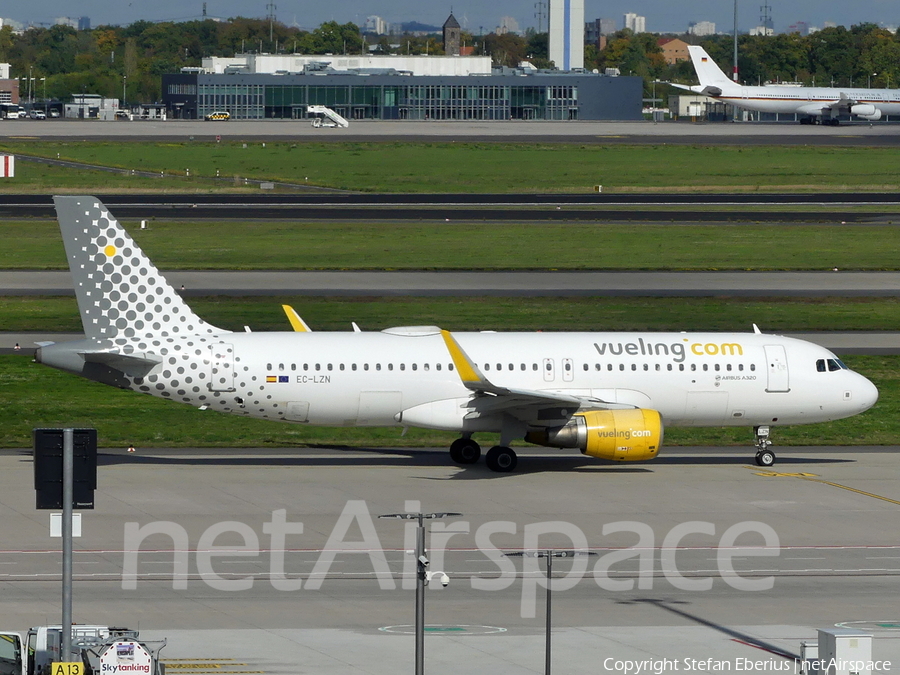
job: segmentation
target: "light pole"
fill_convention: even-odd
[[[122,102],[120,107],[121,109],[125,109],[126,94],[127,76],[126,74],[123,74],[123,91]]]
[[[425,587],[434,574],[443,574],[442,583],[446,584],[450,580],[441,572],[428,573],[427,569],[429,561],[426,555],[424,520],[461,516],[461,513],[451,512],[440,512],[436,513],[402,513],[379,515],[380,519],[388,519],[417,520],[418,524],[416,532],[416,547],[415,551],[417,572],[415,632],[415,675],[424,675],[424,631],[425,609]]]
[[[552,617],[552,564],[554,558],[569,558],[579,555],[593,556],[598,554],[588,551],[562,550],[547,549],[539,551],[524,551],[503,554],[508,557],[523,557],[546,558],[547,562],[545,574],[546,584],[546,598],[545,607],[546,611],[545,626],[545,675],[551,675],[551,639]]]
[[[43,97],[42,97],[45,103],[46,103],[47,99],[46,94],[46,77],[43,77],[39,79],[43,84]]]

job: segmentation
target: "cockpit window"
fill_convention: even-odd
[[[850,370],[840,359],[833,358],[835,359],[820,359],[816,361],[816,368],[817,372],[832,372],[840,370]]]

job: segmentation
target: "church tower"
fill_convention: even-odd
[[[453,15],[452,10],[450,15],[443,25],[443,41],[444,51],[446,55],[459,56],[461,43],[461,29],[460,25]]]

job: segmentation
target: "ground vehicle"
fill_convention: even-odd
[[[31,110],[29,115],[31,119],[40,120],[46,120],[46,113],[41,110]]]
[[[18,104],[8,103],[0,103],[0,119],[20,119],[20,107]]]
[[[226,111],[215,111],[206,115],[205,118],[206,121],[226,121],[230,119],[230,113]]]
[[[60,117],[60,113],[59,110],[55,109],[51,109],[48,115],[52,118],[56,118]]]
[[[158,653],[165,645],[165,641],[151,643],[140,641],[138,632],[125,628],[91,625],[72,625],[72,653],[67,659],[60,654],[61,644],[61,625],[34,627],[28,630],[24,642],[18,633],[0,632],[0,675],[49,675],[52,663],[62,661],[84,662],[86,675],[103,672],[115,672],[101,665],[121,658],[132,663],[143,661],[146,665],[146,669],[134,669],[152,675],[163,675],[163,668],[158,659]]]

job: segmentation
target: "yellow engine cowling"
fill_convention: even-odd
[[[638,461],[654,459],[657,455],[663,439],[663,425],[658,411],[645,409],[629,409],[625,410],[593,411],[575,414],[565,426],[527,433],[525,439],[531,443],[552,447],[566,447],[579,448],[584,454],[594,457],[618,461]]]

